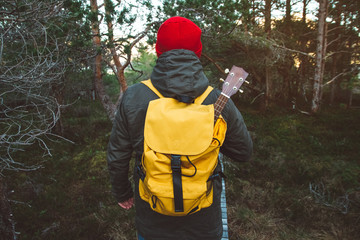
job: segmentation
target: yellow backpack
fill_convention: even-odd
[[[194,213],[211,205],[213,201],[213,179],[220,173],[214,173],[218,160],[219,150],[224,141],[227,127],[225,120],[220,116],[214,125],[214,105],[200,105],[212,90],[210,86],[206,91],[192,103],[188,104],[180,102],[176,99],[163,97],[152,84],[150,80],[142,82],[157,94],[160,98],[150,102],[147,111],[144,132],[144,150],[138,171],[140,176],[139,187],[140,197],[147,202],[154,211],[168,216],[183,216]]]

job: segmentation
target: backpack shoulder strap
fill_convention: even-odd
[[[157,95],[161,98],[165,98],[164,97],[153,85],[150,79],[146,80],[145,80],[140,83],[143,83],[144,84],[149,88]]]
[[[201,95],[195,99],[194,103],[197,104],[202,104],[203,102],[213,89],[214,88],[209,85],[207,89],[201,94],[203,95]]]
[[[195,99],[194,103],[197,104],[202,104],[202,103],[210,93],[213,89],[213,87],[209,86],[208,87],[200,96]],[[153,85],[150,79],[140,82],[144,84],[149,88],[157,95],[161,98],[165,98],[164,97]]]

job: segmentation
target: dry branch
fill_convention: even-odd
[[[297,53],[303,55],[304,55],[311,58],[315,58],[315,56],[311,54],[297,50],[293,49],[290,49],[284,46],[276,45],[278,44],[273,44],[274,47],[283,49],[290,52]]]
[[[20,11],[8,1],[3,1],[4,19],[0,25],[6,30],[0,32],[1,43],[0,48],[0,165],[0,172],[7,170],[21,170],[26,171],[35,170],[41,167],[39,162],[28,163],[15,158],[14,154],[19,151],[23,151],[24,147],[38,144],[44,151],[44,155],[52,155],[47,142],[57,136],[51,131],[60,118],[62,106],[53,95],[52,89],[60,84],[66,68],[66,64],[61,54],[61,49],[65,47],[64,41],[49,33],[51,19],[60,17],[64,1],[56,0],[45,1],[25,1],[22,12]]]

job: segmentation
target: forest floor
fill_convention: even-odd
[[[238,163],[225,158],[226,190],[230,239],[258,240],[263,239],[360,239],[360,139],[360,110],[328,109],[315,116],[307,116],[296,112],[270,111],[263,113],[250,109],[244,109],[242,113],[253,138],[254,150],[252,161],[245,163]],[[112,125],[103,113],[99,103],[80,101],[63,115],[64,135],[74,143],[62,141],[49,142],[53,157],[43,157],[43,151],[33,147],[16,157],[27,159],[31,163],[43,162],[41,169],[31,172],[13,172],[6,175],[9,191],[15,190],[9,196],[14,216],[15,226],[20,240],[31,239],[135,239],[134,209],[126,211],[118,207],[111,194],[106,162],[106,149]]]

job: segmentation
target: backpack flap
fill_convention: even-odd
[[[214,122],[213,118],[214,114],[214,105],[203,105],[182,103],[172,98],[161,98],[153,101],[150,101],[145,121],[144,138],[147,145],[156,152],[160,152],[166,154],[191,155],[196,155],[205,151],[211,143],[213,138]]]

